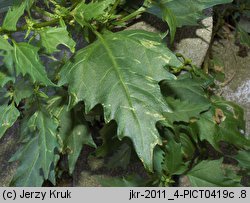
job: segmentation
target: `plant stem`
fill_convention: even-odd
[[[146,10],[146,8],[142,6],[143,7],[141,7],[134,12],[124,17],[120,20],[114,23],[114,25],[119,25],[125,22],[135,18],[136,17],[141,14],[145,12]]]
[[[121,0],[116,0],[116,1],[110,11],[110,15],[114,14],[115,11],[118,5],[119,5]]]

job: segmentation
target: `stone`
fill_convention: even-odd
[[[226,82],[229,78],[228,84],[222,88],[222,96],[228,100],[233,101],[242,106],[245,112],[246,126],[246,135],[250,136],[250,73],[249,69],[250,59],[250,55],[248,51],[248,56],[244,57],[240,57],[238,54],[240,48],[234,44],[234,37],[232,40],[228,40],[224,39],[214,43],[212,47],[212,51],[213,57],[220,59],[224,66],[224,70],[226,79]]]

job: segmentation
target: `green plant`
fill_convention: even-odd
[[[0,139],[18,119],[21,125],[20,140],[22,145],[10,161],[19,161],[19,166],[11,184],[15,186],[41,186],[46,179],[55,185],[60,169],[58,163],[61,156],[66,155],[68,159],[68,172],[72,174],[81,151],[86,144],[96,149],[95,156],[104,157],[114,154],[109,160],[109,167],[127,167],[132,157],[134,161],[140,160],[148,173],[148,180],[141,182],[140,177],[130,179],[116,180],[116,184],[135,185],[141,184],[150,185],[169,186],[173,184],[175,175],[187,174],[193,186],[240,186],[240,177],[228,168],[221,168],[222,159],[226,157],[237,160],[242,170],[249,172],[248,160],[250,141],[244,135],[244,125],[243,112],[240,107],[213,94],[211,90],[214,86],[213,78],[204,73],[181,55],[172,53],[162,41],[163,36],[140,30],[132,30],[114,31],[118,28],[125,28],[130,21],[147,12],[157,16],[168,23],[172,42],[177,28],[184,25],[193,25],[201,18],[203,9],[219,4],[232,2],[229,0],[198,1],[189,0],[189,6],[181,0],[134,1],[126,0],[95,0],[91,1],[65,0],[50,0],[44,1],[27,0],[23,1],[9,1],[8,5],[3,4],[2,12],[9,7],[0,29],[0,46],[2,61],[0,72],[0,103]],[[78,35],[88,43],[84,48],[78,48],[72,36]],[[235,150],[234,154],[223,154],[220,145],[222,141]],[[211,160],[208,148],[217,152],[220,159]],[[25,33],[20,43],[15,40],[15,32]],[[74,56],[62,55],[66,47],[70,50]],[[214,173],[212,177],[208,174],[211,167]],[[97,144],[96,140],[101,138],[102,142]]]

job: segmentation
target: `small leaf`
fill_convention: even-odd
[[[110,6],[112,4],[116,1],[114,0],[104,0],[106,1],[96,2],[91,2],[87,4],[84,2],[79,3],[76,7],[72,12],[72,14],[77,22],[82,26],[84,26],[86,22],[90,21],[94,19],[97,20],[103,17],[107,13],[106,11]]]
[[[154,160],[153,158],[154,166],[154,170],[157,174],[161,175],[163,172],[163,165],[162,167],[164,160],[164,156],[165,154],[163,150],[158,146],[156,146],[154,150]]]
[[[125,177],[121,178],[117,177],[109,178],[100,179],[99,181],[102,186],[105,187],[140,187],[145,186],[146,182],[145,179],[144,179],[137,175],[132,175]]]
[[[14,46],[14,57],[16,68],[16,70],[17,74],[21,73],[24,75],[29,74],[34,82],[40,82],[44,84],[45,85],[54,85],[49,79],[45,70],[45,68],[41,63],[37,52],[40,49],[32,45],[25,43],[15,43]]]
[[[170,175],[179,174],[183,173],[186,169],[185,165],[184,164],[182,153],[182,148],[181,143],[177,143],[173,138],[169,138],[168,141],[167,145],[165,146],[166,148],[166,150],[163,165],[164,170]]]
[[[10,105],[4,105],[0,106],[0,140],[6,131],[8,129],[15,123],[18,118],[20,114],[17,108],[12,104]]]
[[[16,5],[10,8],[5,17],[2,25],[2,29],[12,31],[16,31],[16,26],[19,19],[24,13],[25,7],[25,2],[24,2],[20,5]]]
[[[186,25],[197,25],[197,21],[205,16],[202,13],[203,10],[219,4],[231,3],[233,1],[231,0],[184,0],[186,1],[180,0],[156,0],[148,10],[148,12],[157,16],[160,18],[165,20],[164,17],[166,12],[166,8],[172,12],[176,19],[176,23],[177,27],[180,27]]]
[[[206,94],[203,88],[203,82],[205,81],[202,82],[193,77],[193,78],[188,74],[184,74],[176,80],[163,80],[161,83],[162,92],[164,96],[168,97],[172,97],[176,99],[180,99],[180,101],[189,101],[190,104],[201,105],[202,105],[206,107],[211,104],[210,103]]]
[[[249,47],[250,47],[250,37],[248,33],[242,28],[238,26],[238,32],[240,40],[240,43]]]
[[[86,125],[79,125],[75,127],[74,128],[69,136],[67,140],[67,148],[70,149],[70,153],[68,155],[69,166],[69,170],[70,174],[72,174],[74,170],[76,162],[79,156],[82,149],[83,145],[88,145],[94,147],[96,147],[88,128]]]
[[[242,150],[237,152],[239,153],[233,157],[233,158],[237,160],[239,164],[239,166],[245,169],[250,170],[250,151],[244,151]]]
[[[201,140],[207,140],[215,149],[219,150],[219,145],[220,141],[224,141],[234,145],[240,148],[250,147],[250,140],[245,137],[240,131],[245,129],[244,123],[243,110],[235,104],[218,98],[214,98],[211,109],[206,112],[201,114],[200,119],[196,122],[191,125],[197,130]]]
[[[118,168],[120,167],[124,169],[128,166],[130,160],[131,154],[131,148],[128,144],[124,143],[119,148],[114,154],[111,158],[110,157],[107,164],[108,168]]]
[[[13,47],[9,44],[8,40],[4,39],[4,37],[2,36],[0,36],[0,50],[11,51],[13,50]]]
[[[72,51],[70,52],[74,52],[76,43],[74,41],[69,35],[68,30],[67,32],[66,26],[62,27],[48,27],[44,28],[41,30],[39,32],[41,39],[41,45],[46,48],[47,53],[51,54],[52,53],[58,51],[57,46],[60,44],[62,44],[69,48]]]
[[[29,98],[33,93],[33,88],[29,82],[21,79],[19,81],[18,79],[14,85],[14,91],[13,95],[15,103],[16,103],[18,106],[21,101],[22,100],[26,98]]]
[[[6,84],[7,83],[10,81],[14,81],[15,78],[9,76],[2,72],[0,72],[0,87],[4,87]]]
[[[206,160],[202,161],[199,163],[188,172],[187,175],[190,181],[192,187],[237,187],[241,186],[240,181],[234,177],[230,176],[227,176],[226,172],[222,168],[222,160],[220,159],[221,160],[216,160],[210,161]],[[211,174],[212,171],[212,176]]]
[[[172,112],[168,112],[164,113],[164,115],[168,121],[169,121],[172,123],[176,121],[179,122],[184,122],[188,123],[189,122],[191,118],[199,118],[201,112],[207,111],[208,110],[210,106],[208,103],[204,103],[194,104],[189,102],[188,100],[184,101],[176,100],[170,97],[165,99],[169,105],[171,109],[172,107]]]

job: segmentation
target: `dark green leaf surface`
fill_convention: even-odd
[[[226,175],[222,168],[222,160],[215,160],[211,161],[205,160],[206,161],[202,161],[189,171],[187,175],[190,181],[192,187],[227,187],[231,186],[232,187],[241,186],[241,185],[238,179],[234,179],[234,177],[228,176],[226,176]]]
[[[250,170],[250,151],[244,151],[242,150],[237,152],[239,153],[235,156],[233,158],[237,160],[239,164],[239,166],[245,169]]]
[[[185,168],[183,160],[182,152],[182,148],[181,143],[177,143],[173,138],[170,138],[166,146],[166,151],[163,167],[168,174],[172,175],[176,174],[180,174],[184,172]]]
[[[200,113],[209,109],[210,105],[207,103],[203,103],[195,104],[189,103],[189,101],[188,100],[184,101],[176,100],[170,97],[166,99],[169,106],[172,110],[172,112],[170,112],[164,113],[164,115],[168,121],[169,121],[172,123],[176,121],[179,122],[189,122],[191,118],[199,118]]]
[[[244,135],[240,133],[240,129],[244,130],[245,126],[244,127],[243,111],[240,107],[233,103],[222,100],[217,98],[212,104],[212,108],[207,112],[203,113],[200,118],[194,125],[198,130],[199,135],[201,140],[206,140],[214,147],[219,151],[219,142],[224,141],[232,144],[241,148],[244,146],[250,147],[250,141]]]
[[[69,170],[70,174],[72,174],[74,170],[76,162],[84,145],[88,145],[93,147],[97,147],[96,146],[93,140],[90,132],[87,126],[85,125],[79,125],[75,127],[74,128],[69,136],[67,140],[67,148],[70,149],[70,153],[68,155],[69,166]]]
[[[25,120],[22,126],[22,135],[24,142],[22,148],[12,157],[10,161],[14,161],[19,160],[20,162],[19,166],[15,175],[12,181],[12,185],[17,186],[41,186],[44,180],[47,180],[51,171],[51,167],[56,157],[56,148],[59,147],[57,139],[57,132],[58,124],[55,120],[45,113],[37,110],[29,120]]]
[[[10,161],[19,161],[19,167],[18,167],[10,185],[12,186],[21,187],[26,187],[30,186],[35,187],[39,187],[43,184],[44,178],[41,172],[41,162],[39,154],[39,140],[38,142],[39,137],[35,135],[29,142],[25,144],[25,146],[14,155]]]
[[[186,25],[195,25],[197,24],[197,20],[201,19],[203,16],[202,11],[207,8],[209,8],[215,5],[229,3],[233,1],[231,0],[180,0],[157,0],[153,5],[151,8],[149,8],[148,12],[153,14],[159,17],[160,18],[165,20],[167,15],[166,9],[170,10],[174,15],[176,19],[176,23],[177,27],[180,27]],[[168,24],[174,28],[171,29],[174,29],[175,25],[176,24],[170,23]]]
[[[172,79],[176,78],[164,69],[164,65],[180,66],[181,62],[162,44],[160,36],[156,34],[143,31],[125,31],[117,33],[110,33],[100,37],[97,41],[86,48],[78,52],[74,58],[74,62],[67,63],[62,69],[60,73],[61,77],[60,84],[68,83],[70,92],[75,104],[83,100],[86,106],[86,110],[89,111],[97,104],[102,104],[104,108],[104,112],[106,123],[113,119],[117,121],[118,125],[118,134],[119,138],[128,137],[133,141],[137,154],[148,169],[152,170],[153,149],[155,145],[161,144],[161,140],[155,127],[156,122],[163,119],[161,113],[170,111],[161,94],[158,82],[165,78]]]
[[[14,91],[13,95],[15,103],[16,103],[18,106],[21,101],[22,100],[26,98],[29,98],[33,93],[33,88],[30,83],[24,80],[18,80],[14,85]]]
[[[19,116],[20,114],[17,108],[12,104],[10,105],[1,105],[0,108],[0,140],[6,131],[8,129],[13,125]]]
[[[130,160],[131,154],[131,148],[128,144],[124,143],[119,148],[113,155],[110,159],[109,157],[108,165],[107,163],[108,168],[116,168],[120,167],[124,169],[128,166]]]

